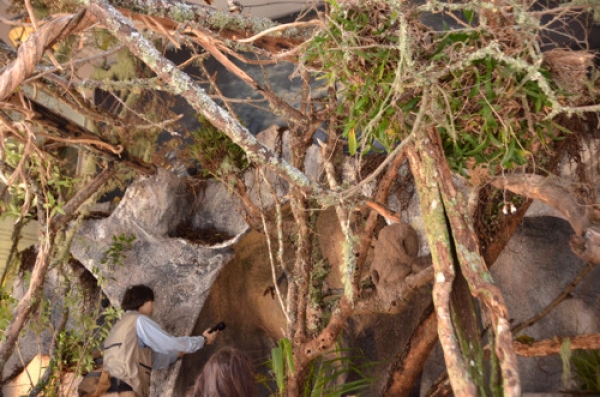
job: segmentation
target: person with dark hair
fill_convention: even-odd
[[[111,330],[104,343],[103,371],[105,376],[110,375],[110,387],[106,392],[106,396],[126,396],[145,397],[149,396],[151,369],[165,368],[173,363],[184,354],[192,353],[213,342],[218,334],[208,329],[201,336],[185,337],[176,337],[167,333],[154,321],[150,317],[153,311],[154,299],[154,292],[149,286],[139,284],[129,287],[125,292],[120,306],[125,312]]]
[[[249,359],[244,353],[239,350],[234,348],[226,347],[212,355],[197,378],[193,387],[186,397],[254,397],[257,395],[256,386],[253,369]]]

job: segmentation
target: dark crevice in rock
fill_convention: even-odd
[[[212,245],[222,243],[233,238],[234,236],[226,233],[214,227],[208,227],[201,229],[194,228],[185,224],[180,224],[172,231],[168,233],[168,236],[172,238],[182,238],[190,242],[205,245]]]

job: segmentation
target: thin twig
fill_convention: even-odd
[[[36,69],[42,70],[40,72],[27,79],[23,80],[24,85],[47,75],[66,68],[72,68],[83,64],[87,64],[98,59],[105,58],[115,54],[121,50],[126,47],[124,45],[120,45],[112,49],[89,57],[72,60],[66,63],[60,65],[60,67],[52,66],[54,67],[44,67],[38,66]]]
[[[262,37],[277,31],[286,30],[291,28],[309,26],[322,26],[322,22],[317,20],[313,21],[307,22],[296,22],[288,24],[280,25],[267,29],[251,37],[244,39],[237,40],[238,43],[250,43]]]
[[[268,248],[269,256],[271,267],[272,279],[278,300],[281,306],[283,312],[286,318],[287,324],[291,322],[277,282],[277,277],[271,244],[269,231],[264,213],[263,211],[260,212]],[[278,232],[279,252],[283,249],[283,245],[281,227],[281,208],[277,198],[276,192],[274,192],[264,173],[260,170],[263,180],[267,183],[273,194],[277,211],[278,220],[277,225]],[[278,258],[282,261],[279,263],[283,264],[282,255],[278,254]]]
[[[577,286],[595,267],[595,263],[589,262],[588,263],[573,280],[553,301],[537,314],[530,318],[510,328],[514,336],[515,335],[532,325],[547,315],[557,306],[563,301],[568,298],[570,294]]]
[[[120,155],[124,149],[122,145],[117,145],[116,147],[108,143],[104,142],[100,140],[80,138],[64,138],[53,135],[40,132],[37,132],[36,135],[44,137],[56,141],[75,144],[92,145],[103,148],[108,150],[116,155]]]
[[[31,0],[25,0],[24,4],[29,16],[29,18],[34,29],[34,30],[38,30],[38,26],[39,26],[37,19],[35,15],[35,12],[31,4]]]

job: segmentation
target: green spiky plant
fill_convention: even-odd
[[[579,382],[584,392],[593,392],[600,393],[600,350],[575,350],[571,356],[572,368],[575,373],[575,377]]]
[[[311,363],[302,394],[303,397],[339,397],[350,394],[359,395],[361,391],[369,387],[373,380],[368,371],[372,363],[358,365],[355,363],[364,361],[364,356],[353,349],[342,349],[338,342],[331,354],[323,356]],[[271,358],[267,363],[273,375],[277,388],[276,395],[280,396],[284,395],[286,382],[286,374],[294,371],[293,352],[291,342],[286,338],[282,338],[272,350]],[[338,380],[347,378],[352,375],[359,379],[339,384]]]

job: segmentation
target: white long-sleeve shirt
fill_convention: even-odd
[[[153,353],[153,358],[152,369],[159,369],[164,368],[175,362],[178,358],[178,352],[192,353],[202,348],[205,344],[205,340],[203,336],[189,337],[188,336],[178,337],[173,336],[166,332],[154,321],[149,317],[145,315],[141,315],[137,318],[136,329],[139,343],[141,347],[148,347],[152,349]]]

